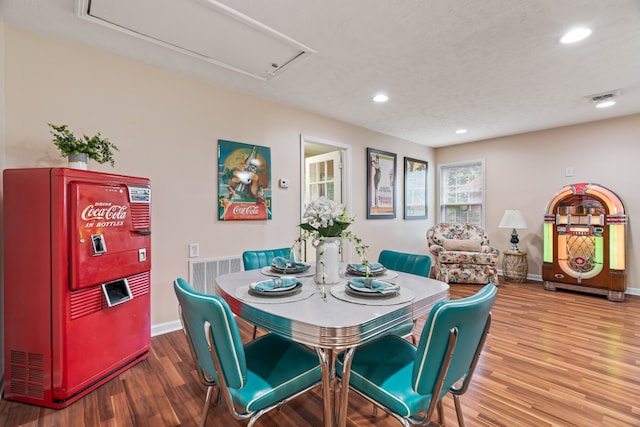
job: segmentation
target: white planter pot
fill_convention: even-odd
[[[71,168],[83,170],[87,170],[87,153],[71,153],[68,157],[68,164],[69,168]]]

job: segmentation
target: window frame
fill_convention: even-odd
[[[486,195],[485,184],[486,176],[485,163],[484,159],[477,159],[475,160],[471,160],[440,164],[438,166],[438,175],[439,185],[438,200],[439,212],[438,214],[440,222],[445,222],[447,207],[456,206],[480,206],[480,221],[477,225],[483,228],[485,227]],[[481,202],[463,203],[448,203],[445,199],[449,193],[447,190],[447,180],[445,180],[443,174],[447,171],[455,168],[468,167],[475,167],[479,166],[481,170]]]

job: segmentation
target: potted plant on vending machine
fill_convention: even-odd
[[[102,138],[100,132],[91,137],[85,134],[82,138],[78,138],[69,130],[67,125],[56,125],[48,123],[53,138],[52,142],[60,151],[62,156],[68,158],[70,167],[82,169],[87,169],[87,159],[92,159],[102,164],[108,162],[113,167],[115,163],[113,155],[113,151],[119,151],[118,147],[106,138]]]

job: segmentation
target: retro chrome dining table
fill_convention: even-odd
[[[426,315],[436,303],[449,298],[449,285],[432,279],[399,272],[389,272],[383,280],[400,285],[400,292],[396,298],[354,298],[343,290],[349,278],[341,274],[341,283],[330,285],[315,284],[312,267],[305,276],[297,275],[303,286],[296,295],[288,297],[273,297],[255,296],[248,290],[250,283],[269,279],[268,267],[259,269],[221,275],[216,278],[216,294],[225,299],[234,313],[241,318],[267,331],[315,348],[320,360],[322,370],[324,427],[345,426],[348,395],[348,383],[351,355],[358,346],[379,336],[396,326]],[[342,390],[339,406],[336,403],[335,363],[337,355],[346,350]]]

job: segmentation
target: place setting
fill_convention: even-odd
[[[370,277],[382,280],[387,280],[392,279],[398,276],[397,271],[389,270],[380,263],[375,262],[366,264],[362,263],[352,263],[348,264],[343,274],[346,278],[353,277],[355,278],[360,277]]]
[[[236,291],[236,297],[246,302],[267,303],[284,303],[298,301],[305,299],[311,296],[316,291],[312,286],[304,287],[302,282],[296,277],[275,277],[268,279],[254,282],[246,286],[239,287]]]
[[[337,285],[332,287],[330,291],[333,296],[344,301],[360,304],[369,305],[392,305],[404,303],[412,301],[416,295],[409,289],[403,288],[398,284],[389,282],[378,278],[366,277],[355,277],[348,280],[346,284]]]
[[[289,276],[306,277],[313,276],[316,272],[309,263],[293,261],[284,257],[275,257],[269,266],[261,267],[261,273],[268,276],[283,277]]]

